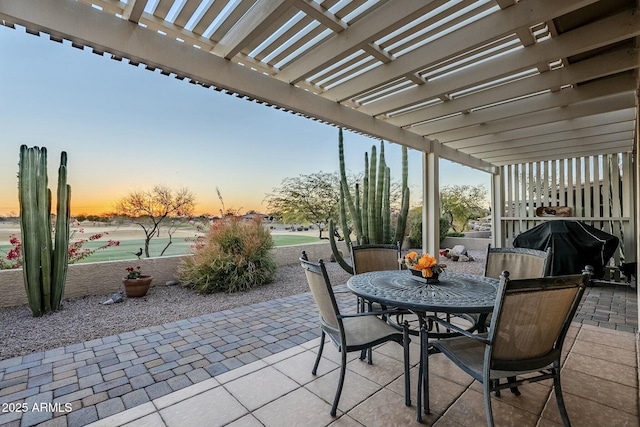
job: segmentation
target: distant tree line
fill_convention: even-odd
[[[84,213],[80,213],[82,214],[74,215],[75,219],[79,222],[89,221],[94,222],[102,222],[106,223],[111,222],[114,218],[115,214],[109,214],[93,215]]]

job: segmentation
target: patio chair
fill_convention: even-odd
[[[550,266],[551,248],[547,248],[545,251],[523,248],[492,248],[490,243],[487,249],[484,274],[485,277],[499,278],[503,271],[509,271],[511,279],[539,278],[546,276]],[[479,315],[470,314],[476,321],[475,329],[481,332],[487,331],[489,325],[490,315]]]
[[[337,348],[341,355],[340,377],[331,411],[331,416],[336,416],[337,408],[344,382],[347,360],[347,353],[350,352],[366,350],[383,343],[394,341],[403,346],[404,354],[405,404],[410,407],[409,348],[410,340],[406,323],[402,332],[394,328],[378,317],[381,312],[372,312],[349,314],[342,314],[338,307],[326,269],[322,260],[317,263],[309,262],[306,253],[302,252],[300,262],[305,272],[309,287],[320,313],[321,337],[320,344],[315,362],[311,374],[316,375],[327,335]]]
[[[351,257],[354,274],[360,274],[368,272],[387,270],[396,270],[400,268],[399,260],[400,256],[400,251],[399,246],[391,244],[367,244],[363,245],[351,245]],[[358,297],[358,308],[360,312],[365,312],[365,304],[369,304],[370,311],[372,311],[372,304]],[[383,309],[378,306],[377,309]]]
[[[396,270],[400,269],[399,259],[401,254],[399,245],[389,244],[363,244],[363,245],[351,245],[351,257],[354,274],[359,274],[376,271],[391,270]],[[381,312],[383,311],[398,316],[410,313],[405,310],[399,310],[394,307],[390,307],[382,306],[378,303],[370,302],[358,297],[357,301],[358,305],[358,312],[373,311]],[[372,350],[362,351],[360,358],[364,359],[366,354],[369,363],[372,364]],[[403,325],[402,317],[398,317],[395,325],[391,322],[392,326]],[[382,314],[383,320],[388,320],[388,314]],[[401,330],[401,327],[397,329]]]
[[[549,262],[551,254],[551,248],[547,248],[545,251],[523,248],[492,248],[490,243],[487,249],[486,260],[484,274],[485,277],[499,278],[503,271],[509,271],[511,279],[537,278],[546,276],[550,266]]]
[[[431,319],[463,335],[430,342],[435,350],[442,353],[475,379],[482,383],[487,425],[494,426],[490,392],[498,392],[507,387],[516,395],[520,394],[517,387],[523,384],[552,378],[557,402],[564,425],[568,427],[570,423],[563,399],[560,379],[562,345],[593,269],[588,266],[581,275],[564,276],[511,280],[510,273],[506,271],[501,275],[497,298],[492,318],[492,327],[487,334],[474,334],[436,317]],[[428,411],[428,396],[424,404]],[[428,378],[428,368],[424,367],[425,374]]]
[[[363,245],[352,245],[351,250],[351,254],[354,271],[354,275],[372,271],[391,270],[395,270],[399,269],[400,250],[398,246],[393,244],[367,244]]]

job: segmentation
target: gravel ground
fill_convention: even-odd
[[[278,268],[276,277],[273,283],[243,293],[201,295],[178,286],[154,286],[145,297],[128,299],[116,304],[101,305],[110,295],[91,296],[64,301],[62,311],[34,319],[28,306],[5,308],[0,309],[0,360],[77,343],[214,312],[307,292],[308,288],[302,269],[295,264]],[[483,251],[469,251],[475,262],[454,262],[444,259],[448,271],[483,274],[485,255]],[[327,270],[333,284],[344,284],[350,276],[335,263],[327,262]]]

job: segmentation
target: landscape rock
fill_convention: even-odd
[[[451,250],[451,252],[452,256],[457,255],[463,255],[467,256],[468,254],[468,252],[465,246],[463,245],[455,245]]]
[[[103,302],[101,303],[104,305],[112,304],[121,302],[123,301],[123,297],[121,293],[114,293],[110,298]]]

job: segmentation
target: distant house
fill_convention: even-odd
[[[241,216],[242,219],[247,220],[255,220],[256,218],[260,218],[261,221],[266,221],[270,218],[268,216],[263,214],[257,213],[248,213],[246,214]]]

